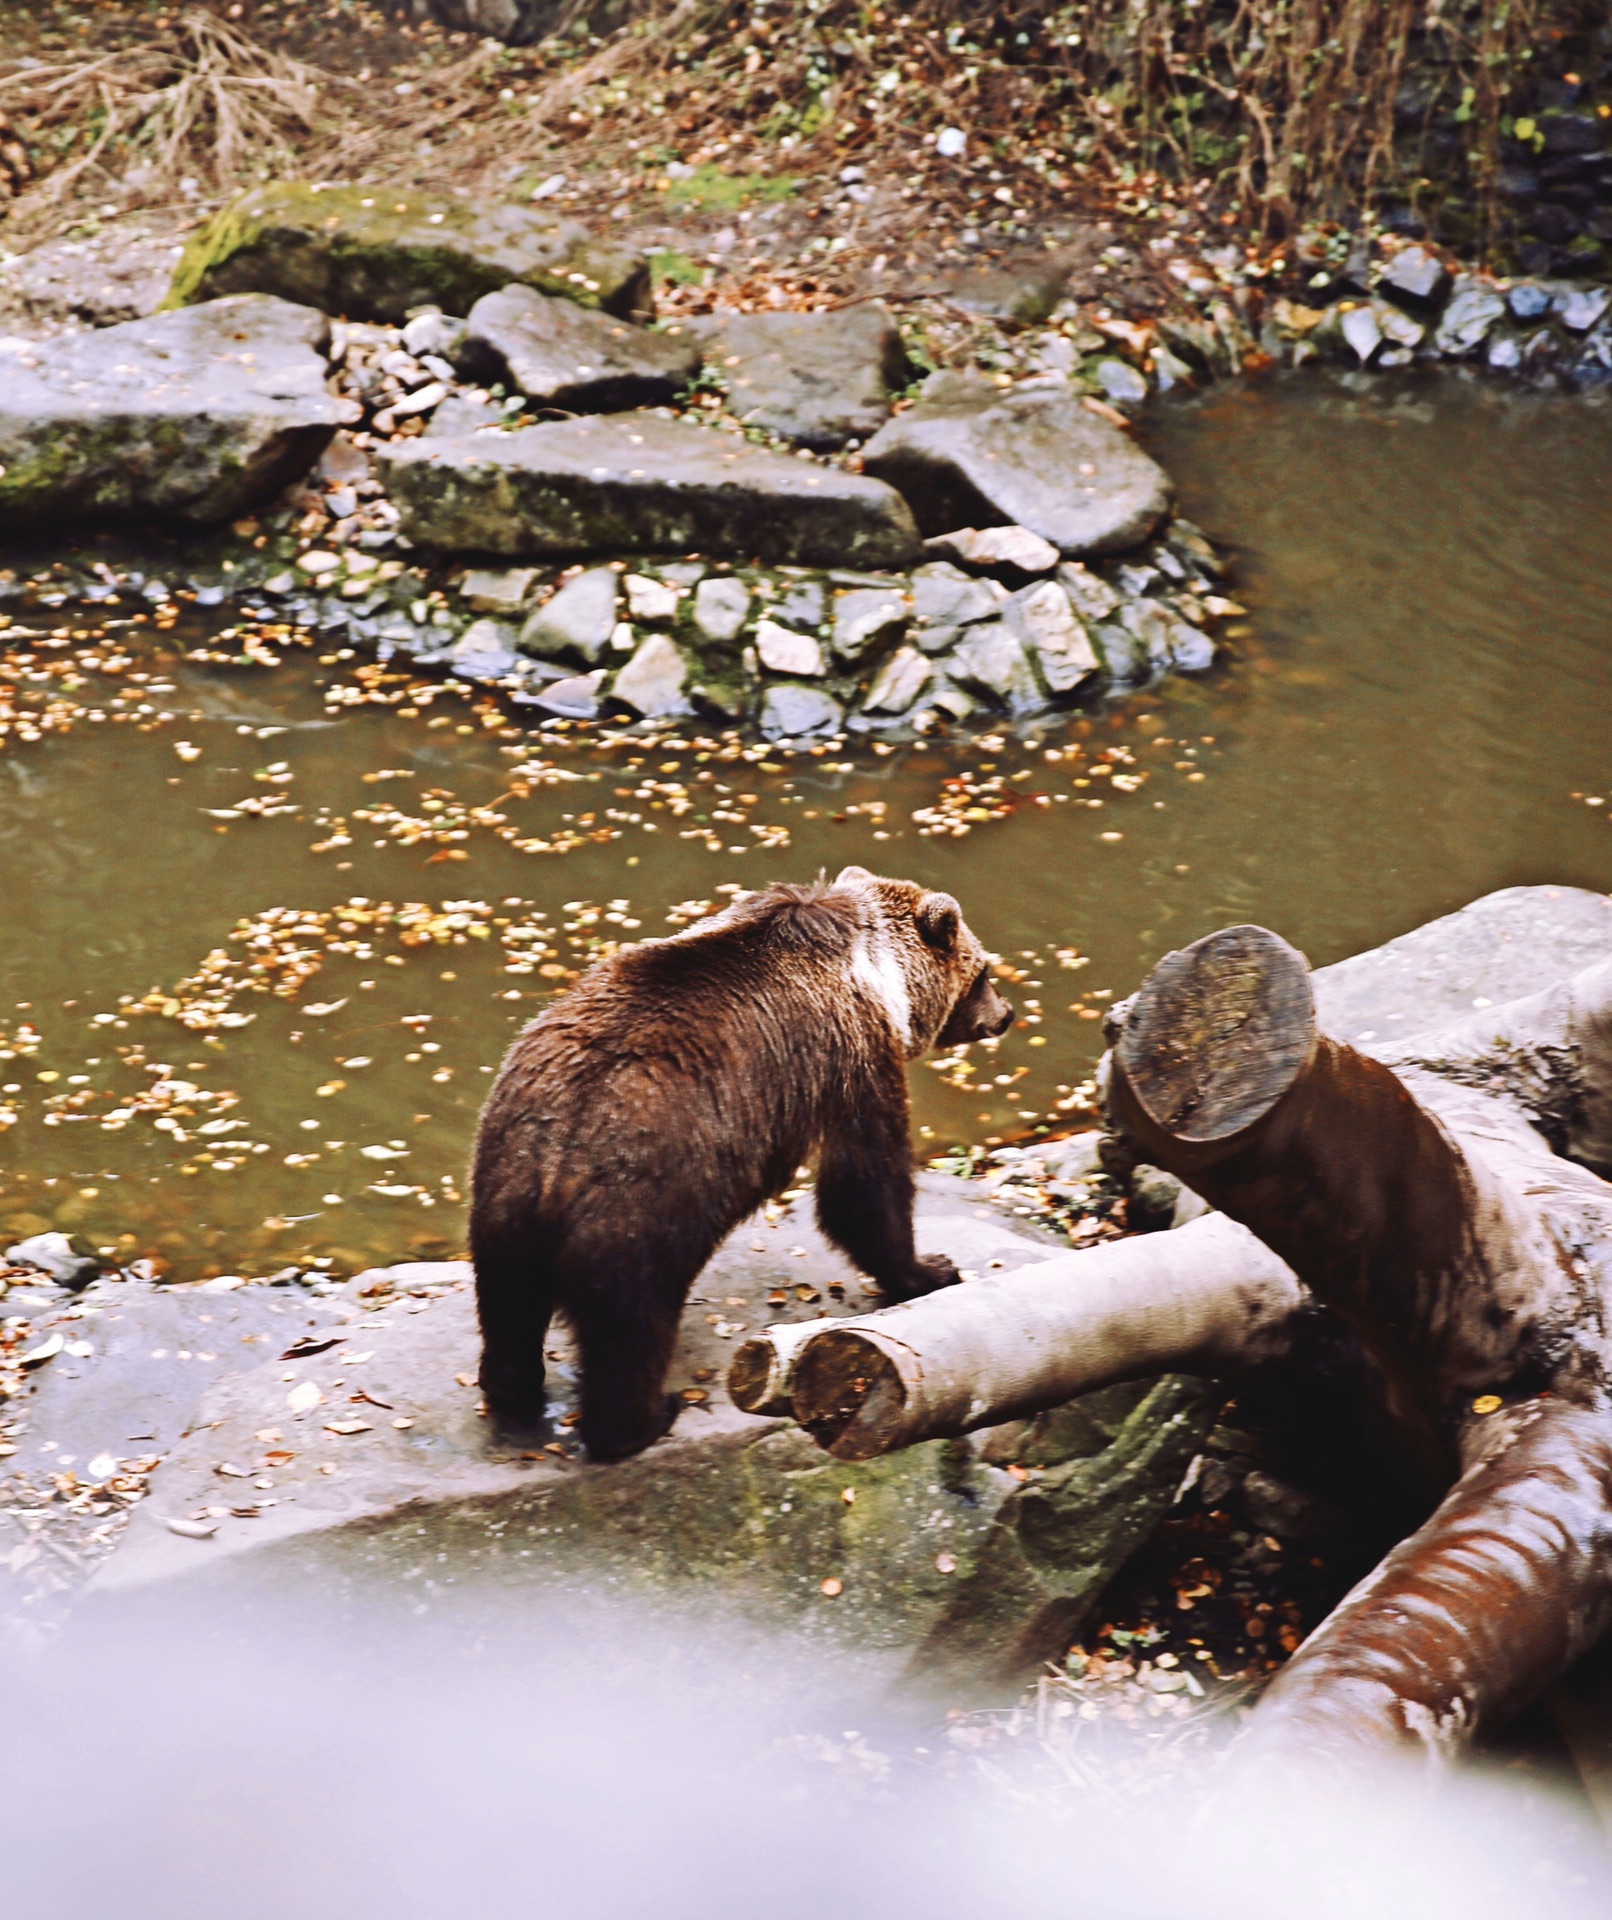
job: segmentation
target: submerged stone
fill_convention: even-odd
[[[698,323],[709,357],[726,375],[733,411],[740,419],[817,450],[830,450],[877,432],[889,416],[892,390],[904,386],[912,374],[897,328],[881,301],[833,311],[714,315]]]
[[[461,677],[482,681],[497,681],[519,670],[522,661],[515,644],[515,629],[490,617],[473,621],[451,648],[447,657],[449,670]]]
[[[943,374],[930,378],[918,403],[884,427],[863,453],[864,470],[900,488],[922,530],[935,536],[953,529],[1014,525],[1029,529],[1068,557],[1123,551],[1146,540],[1169,510],[1170,484],[1163,470],[1122,432],[1068,394],[1040,391],[1004,395],[977,378]]]
[[[572,420],[505,433],[390,443],[379,455],[380,471],[409,538],[422,545],[453,551],[532,555],[598,552],[689,552],[757,557],[781,563],[899,565],[917,556],[918,540],[910,511],[897,492],[880,481],[758,449],[730,435],[646,412]]]
[[[1215,653],[1214,643],[1208,635],[1155,600],[1139,599],[1125,604],[1120,610],[1120,622],[1144,654],[1152,671],[1203,671],[1213,664]]]
[[[838,731],[845,716],[840,703],[824,690],[783,681],[768,687],[763,698],[760,716],[761,731],[769,738],[795,738]]]
[[[606,675],[605,668],[597,668],[587,673],[553,681],[525,698],[561,718],[593,718],[598,714],[600,706],[599,692]]]
[[[1023,645],[1011,628],[1001,621],[970,627],[948,663],[957,678],[989,694],[1015,714],[1030,712],[1045,704]]]
[[[1071,693],[1099,671],[1098,657],[1062,586],[1051,580],[1023,589],[1008,601],[1004,619],[1028,649],[1048,690],[1056,694]]]
[[[473,379],[505,382],[532,401],[576,412],[610,412],[668,402],[699,372],[700,354],[691,341],[650,330],[519,284],[485,295],[472,309],[455,362]]]
[[[895,714],[904,713],[913,706],[933,677],[933,666],[917,648],[903,645],[890,655],[880,667],[869,687],[864,704],[867,712]]]
[[[225,520],[268,499],[312,466],[354,408],[326,387],[329,322],[321,312],[262,295],[248,295],[44,342],[0,340],[0,520],[153,514],[201,524]]]
[[[514,283],[624,316],[650,309],[650,275],[642,252],[594,238],[579,222],[532,207],[437,196],[406,189],[331,187],[290,181],[253,189],[226,207],[187,246],[175,270],[166,304],[176,307],[234,292],[268,292],[341,316],[403,324],[411,309],[433,305],[452,315],[466,315],[482,296]]]

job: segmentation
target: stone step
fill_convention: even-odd
[[[900,566],[921,554],[911,513],[899,494],[881,481],[754,447],[737,437],[648,411],[554,423],[502,433],[393,442],[378,455],[381,475],[401,514],[403,530],[418,545],[450,551],[526,556],[656,552],[748,557],[789,564]]]

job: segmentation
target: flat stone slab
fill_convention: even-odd
[[[695,323],[710,361],[726,375],[733,410],[740,419],[816,450],[831,450],[876,433],[889,417],[892,394],[911,378],[910,365],[893,318],[881,302],[871,301],[839,310],[708,316]]]
[[[979,317],[1020,325],[1033,325],[1048,318],[1063,296],[1076,262],[1072,253],[1023,253],[997,262],[971,264],[922,275],[910,283],[911,294],[932,297]]]
[[[268,292],[344,317],[403,324],[410,309],[433,304],[450,314],[467,314],[482,296],[516,283],[623,316],[651,311],[650,275],[646,257],[638,250],[598,239],[577,221],[534,207],[429,195],[405,189],[333,187],[289,181],[253,189],[225,208],[188,244],[174,271],[167,302],[176,307],[227,293]]]
[[[932,375],[918,401],[883,427],[863,452],[863,471],[891,483],[905,496],[924,534],[935,537],[959,529],[1009,525],[1029,529],[1069,558],[1117,553],[1138,545],[1158,527],[1170,508],[1171,485],[1163,469],[1118,429],[1066,393],[1039,391],[1003,394],[975,376]]]
[[[392,443],[379,454],[379,469],[408,536],[420,545],[446,550],[519,556],[670,552],[745,557],[786,564],[900,566],[921,553],[913,517],[899,493],[881,481],[756,448],[736,437],[647,412],[553,423],[506,433]]]
[[[163,304],[181,248],[160,219],[112,220],[95,236],[45,242],[0,265],[0,333],[9,332],[14,324],[29,335],[40,336],[84,326],[103,327],[150,315]]]
[[[610,412],[670,402],[699,372],[702,356],[691,338],[653,331],[522,285],[512,285],[482,297],[471,310],[464,338],[454,357],[473,378],[502,381],[534,402],[576,412]]]
[[[1485,1005],[1497,1005],[1538,992],[1612,954],[1612,897],[1571,886],[1535,886],[1502,889],[1369,951],[1318,970],[1312,980],[1319,1023],[1331,1036],[1360,1046],[1387,1045],[1439,1028]]]
[[[411,1582],[425,1606],[438,1580],[655,1591],[699,1581],[704,1605],[730,1603],[851,1644],[887,1674],[924,1679],[937,1661],[1016,1670],[1057,1639],[1069,1611],[1087,1606],[1171,1498],[1208,1422],[1209,1399],[1190,1383],[1138,1384],[1085,1398],[1083,1416],[1063,1423],[1083,1521],[1061,1566],[1025,1554],[1018,1526],[1026,1488],[985,1458],[985,1439],[929,1443],[857,1468],[828,1460],[792,1423],[740,1414],[721,1387],[736,1338],[763,1322],[863,1311],[871,1301],[859,1276],[824,1242],[798,1204],[769,1225],[761,1216],[741,1226],[707,1269],[690,1301],[669,1380],[691,1401],[670,1435],[633,1461],[589,1466],[568,1439],[574,1371],[568,1340],[550,1340],[553,1441],[507,1442],[480,1416],[472,1287],[465,1263],[404,1266],[357,1277],[327,1306],[344,1338],[305,1359],[274,1360],[209,1390],[93,1589],[110,1598],[198,1577],[260,1596],[313,1577],[328,1585]],[[1053,1256],[1058,1243],[989,1206],[977,1185],[925,1174],[919,1200],[919,1248],[948,1251],[967,1271],[1009,1271]],[[1041,1484],[1033,1497],[1073,1512],[1060,1486]],[[992,1622],[991,1645],[978,1644],[983,1603]]]
[[[72,1468],[83,1481],[94,1458],[164,1454],[181,1440],[200,1396],[216,1382],[273,1358],[300,1339],[317,1339],[341,1318],[330,1302],[300,1287],[252,1283],[223,1288],[211,1283],[165,1286],[109,1274],[77,1294],[46,1285],[12,1284],[2,1311],[29,1318],[34,1349],[59,1335],[64,1343],[53,1359],[21,1374],[21,1392],[7,1403],[8,1439],[17,1449],[4,1463],[6,1472],[32,1474]]]
[[[0,525],[8,519],[156,514],[204,524],[229,518],[271,497],[317,461],[338,426],[351,420],[354,408],[326,387],[330,323],[321,312],[266,295],[249,294],[50,341],[0,340]]]

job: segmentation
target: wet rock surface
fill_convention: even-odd
[[[467,314],[481,297],[515,283],[626,317],[649,310],[649,275],[644,257],[634,249],[599,240],[578,222],[537,208],[475,202],[408,191],[284,182],[248,192],[190,241],[174,272],[168,301],[177,305],[248,291],[271,293],[345,317],[403,323],[412,309],[434,304],[449,314]]]
[[[905,494],[924,533],[938,536],[954,529],[1012,525],[1030,530],[1070,558],[1118,552],[1144,542],[1169,512],[1170,486],[1162,469],[1114,427],[1067,393],[1033,391],[1004,395],[976,377],[932,375],[916,404],[887,425],[864,449],[863,471],[889,481]]]
[[[596,552],[750,554],[789,564],[897,565],[916,557],[918,541],[910,512],[898,492],[876,480],[784,457],[650,412],[564,422],[503,434],[390,445],[381,456],[381,471],[409,536],[419,544],[459,551],[530,555]]]
[[[591,666],[606,649],[616,626],[619,595],[617,574],[608,568],[591,568],[571,578],[532,614],[521,631],[519,643],[523,651],[546,658],[577,658]]]
[[[453,353],[458,366],[473,377],[502,381],[534,403],[575,412],[612,412],[668,402],[699,372],[700,352],[689,338],[635,326],[623,320],[517,284],[482,297],[471,310],[464,334]]]
[[[23,519],[156,513],[202,524],[222,520],[269,498],[312,466],[352,409],[325,386],[331,323],[318,311],[264,295],[247,295],[49,341],[0,340],[0,513]]]
[[[827,451],[876,433],[889,416],[891,397],[911,377],[907,355],[889,310],[877,300],[841,310],[718,315],[694,323],[709,357],[725,376],[735,414],[741,419],[804,446]]]

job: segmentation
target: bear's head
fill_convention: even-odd
[[[858,866],[843,868],[833,883],[834,891],[853,894],[858,906],[858,928],[849,963],[853,974],[881,1003],[908,1059],[937,1047],[949,1047],[1000,1035],[1013,1023],[1014,1009],[995,988],[986,951],[963,919],[958,903],[948,894],[930,891],[908,881],[879,877]]]

